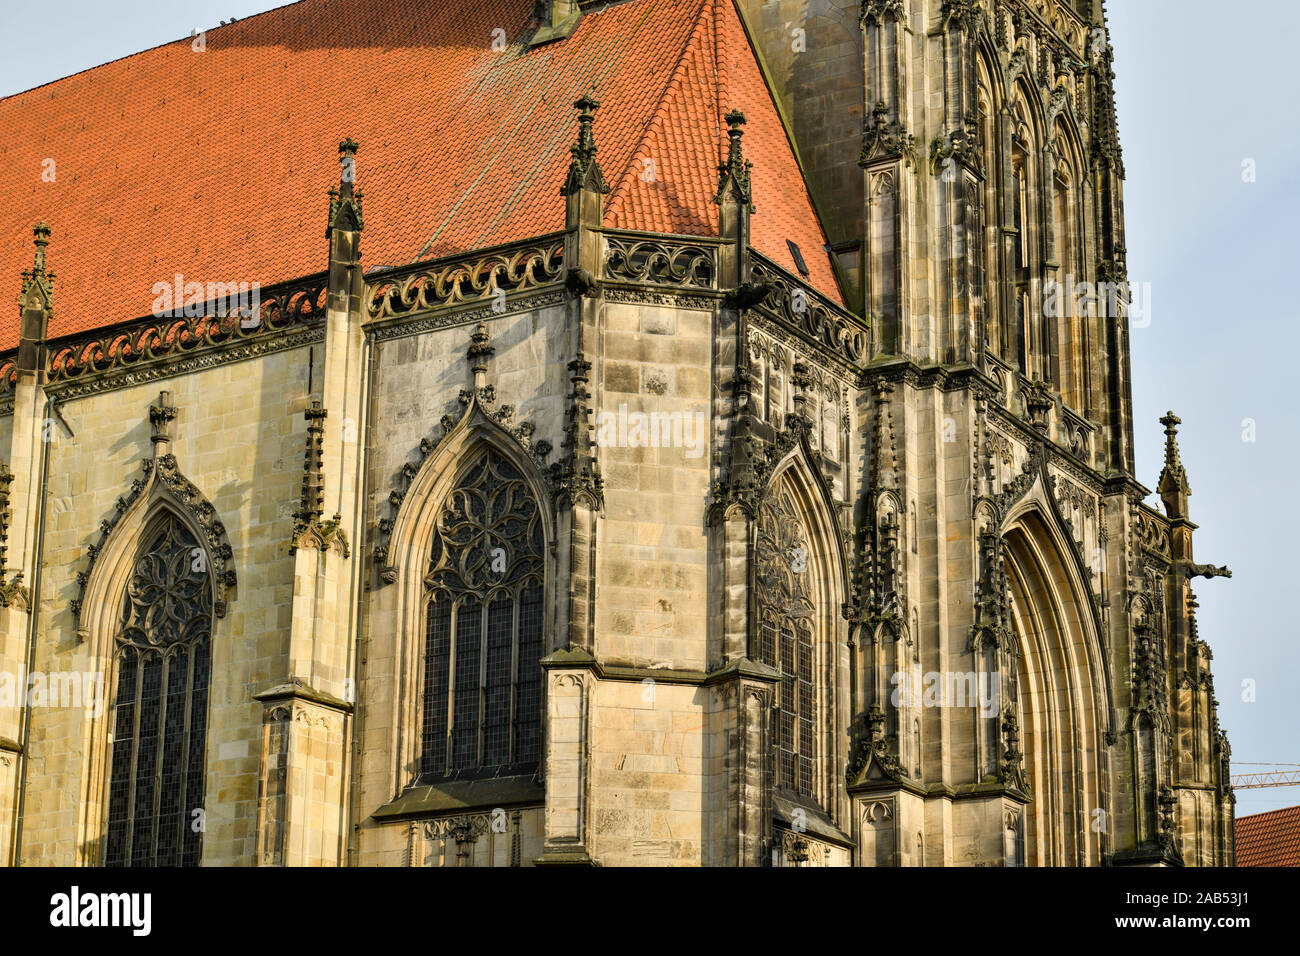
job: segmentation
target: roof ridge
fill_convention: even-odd
[[[645,127],[605,206],[605,215],[608,220],[615,217],[628,197],[637,173],[638,158],[644,153],[648,156],[648,148],[652,139],[661,129],[674,95],[680,88],[683,80],[692,67],[689,56],[697,45],[697,39],[708,21],[704,14],[710,2],[716,4],[717,0],[699,0],[701,6],[695,16],[695,24],[676,59],[676,64],[667,84],[658,99],[656,107]]]
[[[1296,814],[1300,813],[1300,806],[1293,806],[1291,807],[1278,808],[1267,811],[1261,811],[1253,814],[1236,817],[1235,819],[1237,823],[1251,819],[1276,814]]]
[[[242,25],[252,20],[311,0],[287,0],[278,6],[249,15],[241,19],[235,19],[228,23],[221,23],[206,30],[197,30],[191,34],[158,43],[141,50],[137,50],[47,81],[38,85],[0,97],[0,105],[10,101],[45,88],[102,68],[176,44],[194,40],[199,33],[206,34],[229,26]]]
[[[715,83],[719,114],[725,108],[730,108],[730,79],[727,66],[728,60],[725,25],[723,21],[722,4],[727,0],[714,0],[715,68],[716,76]],[[721,125],[719,123],[717,141],[718,163],[724,162],[723,149],[724,137]]]

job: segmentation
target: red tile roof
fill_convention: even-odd
[[[560,192],[577,129],[572,102],[587,90],[603,103],[594,124],[600,161],[611,187],[605,222],[611,226],[698,235],[716,235],[717,210],[712,201],[726,137],[722,116],[734,107],[747,112],[746,156],[754,162],[752,244],[793,271],[787,238],[800,244],[815,286],[841,303],[822,233],[796,160],[731,0],[633,0],[588,13],[567,39],[529,49],[531,0],[350,0],[304,0],[206,33],[204,52],[181,40],[0,100],[0,164],[9,179],[9,199],[0,209],[0,299],[11,303],[0,322],[0,349],[15,346],[20,272],[32,263],[31,227],[40,219],[53,226],[49,266],[57,275],[51,337],[149,314],[154,283],[182,274],[186,280],[273,283],[325,269],[327,188],[338,180],[337,144],[348,135],[360,143],[356,181],[365,194],[364,262],[397,265],[471,250],[562,229],[565,208]],[[51,159],[55,180],[42,179]],[[493,35],[509,41],[494,51]]]
[[[1236,832],[1236,865],[1240,867],[1259,867],[1300,866],[1300,806],[1296,806],[1237,818],[1235,822]]]

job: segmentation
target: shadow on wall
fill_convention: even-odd
[[[738,4],[751,37],[761,53],[763,63],[785,119],[792,134],[818,211],[832,245],[863,236],[864,180],[857,163],[861,153],[863,125],[863,53],[860,0],[739,0]]]

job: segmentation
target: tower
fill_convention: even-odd
[[[1159,485],[1166,513],[1147,507],[1134,468],[1128,328],[1149,306],[1128,282],[1123,221],[1123,161],[1117,132],[1110,39],[1102,0],[815,0],[811,3],[739,1],[811,187],[847,301],[873,328],[873,358],[863,379],[863,430],[871,471],[856,509],[859,556],[853,642],[858,662],[851,789],[864,835],[877,829],[879,862],[964,863],[1229,862],[1231,801],[1203,641],[1196,634],[1189,575],[1222,570],[1191,564],[1183,473],[1174,448]],[[996,688],[997,708],[958,706],[951,690],[970,674]]]

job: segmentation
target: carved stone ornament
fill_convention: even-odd
[[[592,435],[589,381],[591,364],[580,351],[576,358],[568,363],[572,386],[567,412],[561,460],[549,466],[549,474],[557,505],[568,508],[581,503],[594,510],[603,510],[603,478],[600,472],[595,443]]]
[[[873,704],[867,713],[859,716],[850,735],[853,740],[846,775],[849,786],[874,778],[898,782],[904,780],[905,774],[885,732],[886,717],[879,705]]]
[[[584,190],[590,190],[603,195],[610,193],[610,188],[596,159],[597,150],[593,133],[594,112],[601,104],[589,95],[585,95],[574,103],[574,108],[580,111],[578,140],[571,148],[572,159],[562,194],[568,196]]]
[[[6,464],[0,463],[0,607],[16,607],[24,609],[29,608],[29,594],[23,582],[23,571],[18,571],[12,580],[8,579],[7,562],[9,523],[12,516],[12,510],[10,506],[10,486],[15,478]]]
[[[889,120],[889,109],[883,101],[879,101],[873,109],[864,126],[862,153],[859,160],[860,165],[880,160],[902,158],[910,167],[915,161],[915,139],[897,119]]]
[[[313,401],[312,406],[304,412],[308,425],[308,436],[304,460],[304,474],[300,507],[294,514],[295,521],[290,549],[291,554],[304,547],[319,551],[324,551],[333,548],[345,558],[350,557],[350,546],[342,526],[342,516],[336,513],[332,521],[322,520],[324,492],[323,463],[323,423],[328,414],[317,401]]]
[[[141,462],[143,477],[132,481],[130,493],[117,499],[113,516],[100,522],[100,541],[87,547],[88,560],[85,570],[77,573],[78,594],[70,605],[75,618],[80,621],[85,590],[95,563],[124,515],[142,498],[163,497],[188,514],[202,533],[202,539],[214,584],[213,613],[221,619],[227,612],[226,591],[236,585],[236,574],[233,564],[233,551],[224,526],[217,516],[216,510],[197,487],[181,473],[174,455],[167,454],[155,459],[147,459]]]
[[[744,158],[742,142],[743,134],[741,127],[745,125],[746,119],[742,112],[733,109],[724,118],[728,126],[729,148],[727,161],[718,166],[719,175],[718,186],[714,202],[720,204],[729,198],[748,210],[751,214],[756,211],[752,201],[751,171],[753,164]]]
[[[329,192],[330,200],[328,222],[326,232],[327,239],[335,229],[348,232],[359,232],[363,230],[362,192],[354,192],[355,172],[355,158],[359,145],[349,138],[339,144],[339,153],[341,168],[340,185],[338,189],[331,188]]]
[[[454,432],[477,427],[495,427],[510,437],[537,466],[538,473],[553,495],[555,491],[546,480],[548,470],[545,459],[551,454],[552,447],[549,441],[533,441],[534,426],[529,422],[510,425],[515,410],[510,406],[496,407],[495,386],[488,385],[477,389],[462,389],[459,397],[460,413],[442,416],[440,436],[421,439],[416,452],[416,459],[402,466],[397,485],[389,494],[390,515],[378,520],[378,541],[372,553],[383,585],[397,581],[397,568],[390,563],[389,544],[397,515],[416,476],[434,453]]]

